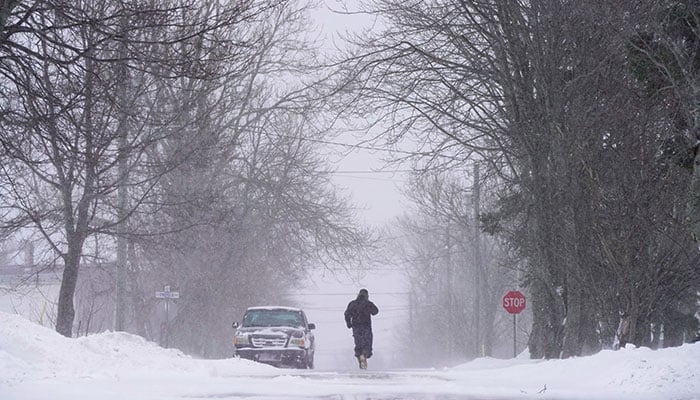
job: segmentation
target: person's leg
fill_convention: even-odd
[[[355,347],[354,348],[355,357],[359,357],[362,353],[363,345],[362,330],[358,327],[353,327],[353,335]]]
[[[361,369],[365,369],[367,365],[366,361],[369,355],[371,355],[371,331],[369,327],[359,326],[353,328],[353,334],[355,342],[355,355],[358,359],[358,362]]]
[[[370,333],[367,327],[362,326],[353,327],[353,334],[355,341],[355,347],[356,355],[359,356],[364,350],[365,354],[368,350],[368,334]]]
[[[370,336],[371,333],[367,327],[358,327],[358,339],[357,344],[359,348],[359,353],[363,353],[367,356],[371,349]]]
[[[373,353],[373,334],[370,328],[367,333],[366,353],[365,354],[367,358],[371,357]]]
[[[360,357],[360,368],[365,369],[367,368],[367,360],[372,354],[372,333],[370,327],[363,327],[361,334],[361,351],[362,355]]]

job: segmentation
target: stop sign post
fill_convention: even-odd
[[[526,308],[526,299],[524,295],[520,292],[516,290],[512,290],[505,294],[503,298],[503,308],[509,313],[513,315],[513,333],[514,353],[514,357],[518,356],[517,355],[516,340],[516,316]]]

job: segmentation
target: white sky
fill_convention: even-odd
[[[334,176],[334,183],[352,199],[353,206],[357,208],[360,221],[374,227],[380,227],[402,213],[406,203],[400,190],[406,180],[406,173],[395,173],[386,168],[385,160],[390,153],[363,149],[356,149],[348,154],[347,148],[339,146],[328,146],[328,157],[334,168],[338,171]],[[341,36],[348,32],[356,32],[373,26],[373,19],[365,15],[341,13],[343,10],[358,11],[357,0],[323,0],[313,14],[319,33],[319,39],[322,43],[322,49],[330,54],[336,52],[338,47],[343,47]],[[348,145],[359,145],[365,138],[356,136],[356,133],[345,132],[333,140]]]

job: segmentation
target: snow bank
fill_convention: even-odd
[[[647,348],[636,348],[630,345],[618,351],[604,350],[593,356],[572,358],[560,360],[531,360],[520,358],[509,360],[501,360],[490,358],[479,359],[452,369],[445,374],[456,380],[470,381],[474,384],[484,388],[491,387],[519,388],[521,394],[545,394],[559,398],[576,398],[580,395],[598,398],[700,399],[700,342],[675,348],[669,348],[655,351]]]
[[[269,366],[238,359],[224,360],[196,360],[175,349],[165,349],[136,335],[117,332],[107,332],[74,339],[67,338],[50,329],[31,322],[20,316],[0,312],[0,386],[15,384],[27,379],[33,380],[90,377],[117,377],[133,375],[152,375],[162,373],[198,373],[213,376],[239,375],[243,370],[246,374],[267,373],[275,370]]]

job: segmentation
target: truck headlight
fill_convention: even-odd
[[[250,341],[248,335],[244,334],[237,333],[234,337],[234,345],[237,346],[246,346],[250,345]]]
[[[306,341],[304,337],[291,337],[289,342],[289,346],[293,346],[305,348],[306,346]]]

